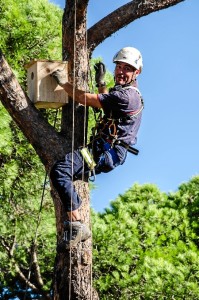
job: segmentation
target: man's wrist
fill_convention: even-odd
[[[106,87],[106,82],[100,82],[96,84],[97,89],[98,88],[102,87]]]

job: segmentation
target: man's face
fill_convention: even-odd
[[[135,68],[128,64],[123,62],[118,62],[116,63],[115,72],[115,80],[116,84],[123,85],[129,83],[131,83],[136,77],[139,73],[139,71],[135,69]]]

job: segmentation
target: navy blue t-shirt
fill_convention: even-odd
[[[122,140],[128,144],[135,144],[137,140],[137,133],[140,126],[142,115],[142,111],[140,111],[142,107],[141,95],[135,88],[131,87],[127,88],[122,88],[119,90],[114,90],[106,94],[98,94],[98,98],[102,106],[102,108],[106,117],[114,119],[120,119],[124,118],[129,114],[134,114],[139,113],[133,117],[133,120],[120,122],[117,125],[117,134],[118,140]]]

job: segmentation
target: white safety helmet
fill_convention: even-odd
[[[113,58],[113,61],[114,63],[119,62],[124,62],[132,66],[141,72],[143,67],[142,55],[141,55],[140,51],[135,48],[131,47],[126,47],[117,52]]]

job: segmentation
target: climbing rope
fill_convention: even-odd
[[[77,5],[76,0],[74,2],[74,42],[73,49],[74,53],[73,70],[73,99],[75,99],[76,83],[76,39],[77,35],[76,28],[76,21]],[[73,178],[74,171],[73,167],[74,159],[74,154],[73,156],[74,150],[75,128],[75,101],[73,101],[72,112],[72,143],[71,147],[72,153],[72,168],[71,172]],[[87,117],[86,92],[85,93],[84,113],[83,134],[83,147],[85,147],[86,143],[86,135],[87,123],[86,125]],[[72,255],[72,250],[70,245],[70,263],[69,270],[70,274],[69,275],[69,294],[68,296],[69,300],[71,299],[72,281],[72,261],[71,263]],[[79,243],[77,250],[77,255],[79,260],[78,263],[82,265],[82,243]],[[80,291],[81,285],[81,271],[79,268],[78,279],[77,277]],[[84,178],[85,162],[83,159],[83,164],[82,181],[84,181]],[[87,81],[85,77],[85,85],[84,90],[87,91],[88,71],[87,69]],[[87,53],[87,34],[86,32],[85,41],[85,45],[86,49],[85,50]],[[90,291],[90,299],[92,300],[92,286],[91,284]],[[70,229],[70,237],[72,234],[72,224],[70,223],[71,224]],[[80,292],[77,298],[81,300],[81,293]],[[91,283],[92,281],[92,264],[91,266]],[[72,206],[72,194],[71,196],[71,208]],[[72,219],[72,211],[71,213],[71,221]],[[80,215],[81,220],[82,219],[82,215]],[[71,189],[73,188],[71,185]]]
[[[29,266],[28,274],[26,282],[25,294],[24,295],[24,300],[26,300],[27,293],[28,287],[28,283],[30,280],[31,273],[31,269],[33,261],[33,254],[36,248],[36,244],[37,240],[39,226],[41,221],[41,214],[43,205],[44,197],[45,188],[47,181],[47,174],[46,172],[43,186],[41,199],[40,206],[37,220],[35,233],[34,238],[32,243],[31,258]]]
[[[28,271],[28,275],[26,281],[26,285],[25,289],[24,300],[26,300],[28,288],[28,283],[30,280],[31,274],[31,270],[33,262],[33,254],[36,248],[36,244],[38,235],[38,232],[39,226],[41,222],[41,216],[43,205],[45,193],[46,186],[48,182],[47,181],[48,175],[46,171],[43,185],[41,198],[40,205],[37,219],[35,232],[34,237],[32,242],[31,257]],[[54,121],[53,127],[55,128],[56,127],[58,112],[59,111],[57,108],[55,116]]]
[[[76,41],[75,43],[76,37],[76,13],[77,7],[76,0],[74,0],[74,37],[73,51],[74,55],[73,64],[73,98],[74,100],[75,98],[76,78]],[[71,169],[72,178],[73,178],[74,170],[73,163],[74,165],[74,145],[75,125],[75,101],[73,100],[72,103],[72,132],[71,155],[72,164]],[[69,270],[69,284],[68,299],[71,300],[72,280],[72,252],[71,245],[70,243],[69,255],[70,259]],[[70,219],[70,237],[72,237],[72,211],[71,209]],[[73,183],[71,180],[71,191],[73,188]],[[71,207],[72,209],[72,192],[71,194]]]
[[[89,57],[87,54],[87,70],[86,74],[84,90],[85,91],[85,95],[84,112],[84,132],[83,147],[86,147],[86,142],[87,135],[86,131],[87,127],[87,113],[86,96],[86,91],[88,87],[87,87],[89,71],[90,71]],[[90,300],[92,300],[92,261],[91,259],[90,270],[90,277],[91,275],[90,282],[91,282],[90,289]],[[86,30],[85,41],[85,52],[88,53],[87,48],[87,32]],[[89,226],[91,229],[91,213],[89,216],[89,222],[90,220]],[[82,177],[82,181],[84,181],[84,172],[83,170]],[[85,166],[85,160],[83,160],[83,169]],[[80,252],[82,249],[82,245],[80,242]],[[81,263],[82,257],[80,254],[80,265]],[[92,229],[91,231],[91,240],[92,238]],[[79,280],[79,288],[80,286],[80,278]],[[79,299],[81,300],[81,298]],[[94,89],[93,90],[94,92]]]

